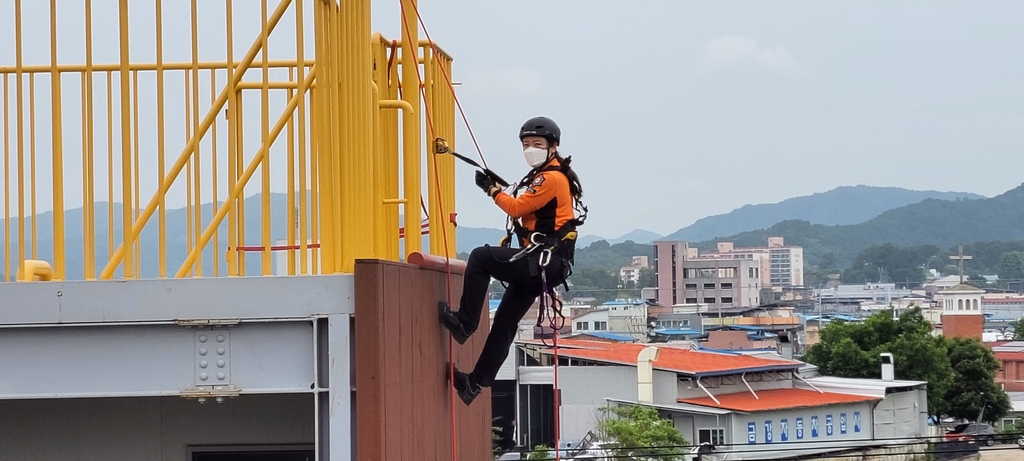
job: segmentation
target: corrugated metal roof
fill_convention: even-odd
[[[679,399],[679,403],[687,403],[696,405],[748,412],[775,410],[860,402],[881,399],[877,397],[870,396],[834,393],[792,388],[757,391],[757,398],[751,392],[739,392],[714,396],[720,403],[716,403],[709,397],[689,399]]]
[[[607,398],[606,400],[610,402],[632,405],[642,405],[664,410],[711,415],[725,415],[734,412],[730,410],[720,409],[682,403],[672,404],[658,404],[642,403],[626,400]]]
[[[804,365],[802,362],[782,359],[777,360],[761,358],[744,355],[736,355],[667,347],[659,347],[659,359],[652,364],[655,369],[695,376],[709,376],[758,371],[783,370],[794,370]],[[559,341],[559,355],[590,361],[636,366],[638,353],[650,344],[615,343],[567,339]],[[539,352],[548,354],[552,353],[552,349],[544,349]],[[526,343],[539,344],[539,341],[523,341]]]
[[[822,390],[850,394],[855,394],[869,396],[884,397],[890,388],[901,388],[927,385],[926,381],[901,380],[885,381],[878,379],[849,378],[830,376],[817,376],[810,378],[803,378],[806,382]],[[807,384],[795,381],[794,386],[800,388],[810,388]]]

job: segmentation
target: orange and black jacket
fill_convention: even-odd
[[[514,219],[520,220],[522,227],[528,231],[549,235],[553,235],[575,220],[572,196],[570,190],[569,180],[560,170],[560,163],[556,160],[552,160],[540,171],[535,175],[521,196],[513,197],[503,192],[496,194],[494,198],[496,205]],[[530,244],[527,240],[524,245]]]

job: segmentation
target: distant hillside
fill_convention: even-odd
[[[740,246],[762,245],[769,236],[783,236],[787,243],[804,247],[807,263],[816,265],[825,254],[832,253],[837,267],[847,267],[861,250],[870,246],[891,243],[898,246],[933,245],[944,248],[960,243],[1019,240],[1024,238],[1024,184],[1001,195],[988,199],[943,200],[929,199],[885,212],[874,218],[860,224],[839,226],[829,226],[798,220],[787,220],[767,228],[704,241],[696,244],[699,248],[712,249],[717,241],[731,241]]]
[[[665,237],[666,240],[702,241],[768,227],[787,220],[796,220],[825,225],[846,225],[862,223],[879,215],[884,212],[928,199],[946,200],[973,199],[984,199],[985,197],[975,194],[960,192],[917,191],[893,187],[878,187],[859,185],[841,187],[825,192],[788,199],[778,203],[770,204],[747,205],[725,214],[706,217]]]
[[[587,246],[595,242],[603,240],[613,245],[619,243],[630,241],[641,244],[648,244],[662,237],[661,235],[653,232],[642,229],[636,229],[620,237],[611,239],[594,235],[585,235],[578,238],[577,243],[577,247],[582,247]]]

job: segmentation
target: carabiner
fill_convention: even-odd
[[[543,268],[548,266],[551,260],[552,253],[550,249],[543,249],[539,257],[539,266]]]

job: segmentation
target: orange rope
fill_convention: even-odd
[[[458,461],[458,445],[455,394],[454,385],[449,387],[451,420],[451,448],[453,461]],[[452,304],[451,277],[450,252],[448,247],[447,230],[443,221],[439,221],[442,231],[442,237],[444,241],[447,302],[450,307]],[[429,139],[434,139],[435,132],[430,115],[430,108],[426,101],[425,88],[418,64],[416,67],[416,72],[420,90],[424,103],[424,113],[428,126]],[[449,381],[454,384],[454,370],[455,366],[454,353],[454,339],[449,334]],[[410,29],[405,16],[405,4],[400,2],[404,28],[408,35]],[[433,162],[435,185],[440,192],[440,186],[437,162]],[[438,193],[438,207],[443,217],[444,213],[444,205]],[[418,44],[414,43],[409,46],[414,50],[418,50]],[[419,18],[418,8],[414,5],[414,10]]]
[[[553,334],[553,343],[554,359],[553,370],[554,374],[553,379],[553,396],[555,432],[555,461],[560,461],[560,451],[558,447],[558,443],[560,438],[560,425],[559,421],[560,405],[560,393],[558,379],[558,348],[557,339],[559,327],[557,330],[553,317],[551,323]],[[456,93],[451,79],[443,67],[439,67],[443,75],[473,142],[480,158],[485,168],[489,168],[464,111]],[[437,53],[436,43],[431,39],[424,21],[417,8],[414,8],[415,12],[432,50]]]

